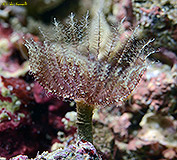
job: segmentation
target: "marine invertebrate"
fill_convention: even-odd
[[[145,43],[137,40],[136,35],[136,29],[126,42],[127,43],[121,43],[121,36],[122,24],[118,27],[113,25],[109,26],[106,21],[103,14],[100,11],[89,24],[89,16],[88,12],[83,19],[79,20],[75,19],[73,12],[64,26],[54,18],[54,34],[41,32],[45,39],[43,43],[36,42],[33,40],[27,40],[26,43],[29,53],[29,60],[31,69],[37,81],[49,92],[51,92],[59,97],[74,99],[76,101],[77,111],[78,139],[83,139],[92,142],[92,117],[94,106],[102,106],[114,104],[119,105],[133,90],[137,85],[147,67],[147,58],[153,51],[148,45],[152,40]]]

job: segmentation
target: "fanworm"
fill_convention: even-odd
[[[33,40],[27,40],[25,44],[29,52],[29,57],[30,67],[37,81],[47,90],[60,97],[74,99],[74,100],[83,99],[87,104],[94,105],[108,105],[113,104],[117,105],[130,95],[139,82],[148,65],[147,64],[147,57],[155,51],[148,46],[153,40],[149,40],[148,42],[140,41],[136,38],[137,27],[131,35],[123,44],[120,39],[122,32],[122,22],[119,26],[113,25],[108,25],[102,12],[99,12],[90,22],[88,13],[80,20],[76,19],[72,12],[69,19],[64,26],[54,18],[54,34],[50,35],[41,30],[44,39],[43,43],[36,42]]]

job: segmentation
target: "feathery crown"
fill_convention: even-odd
[[[33,40],[27,40],[25,45],[26,45],[29,51],[29,57],[30,67],[37,81],[47,90],[60,97],[75,99],[84,99],[88,104],[99,105],[106,105],[115,104],[120,105],[118,104],[128,97],[137,85],[147,67],[147,58],[153,51],[148,45],[151,41],[151,40],[146,43],[138,41],[136,37],[136,29],[126,42],[122,44],[120,40],[122,27],[122,22],[119,27],[113,26],[115,25],[109,26],[101,12],[100,11],[94,19],[89,24],[89,16],[88,12],[80,21],[74,18],[74,14],[72,12],[65,26],[54,19],[54,28],[55,34],[51,35],[48,35],[41,30],[42,35],[45,39],[43,43],[36,42]]]

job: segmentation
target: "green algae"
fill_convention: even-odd
[[[5,101],[0,100],[0,110],[2,110],[2,112],[0,114],[0,122],[2,122],[4,120],[9,120],[11,119],[8,114],[7,112],[11,112],[9,113],[13,114],[20,109],[21,102],[20,101],[17,96],[11,94],[9,89],[8,89],[4,87],[2,87],[1,90],[1,95],[6,98],[10,98],[11,100],[12,101],[7,101],[3,100]],[[20,117],[24,117],[24,114],[23,113],[19,113],[18,115],[19,119]]]

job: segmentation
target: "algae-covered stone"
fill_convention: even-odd
[[[177,1],[175,0],[153,0],[141,1],[133,0],[133,10],[140,25],[140,36],[144,38],[145,37],[154,37],[157,39],[154,43],[156,47],[164,47],[171,50],[176,51],[177,49],[177,39],[176,35],[177,17]]]

